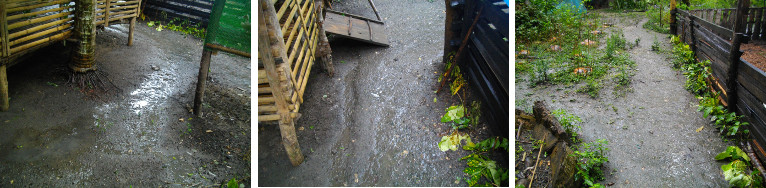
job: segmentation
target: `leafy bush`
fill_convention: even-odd
[[[470,126],[470,119],[465,117],[466,108],[462,105],[454,105],[456,106],[451,106],[446,109],[447,112],[442,116],[441,121],[441,122],[445,123],[450,122],[450,124],[453,128],[454,129],[461,129]]]
[[[516,9],[515,18],[517,24],[516,27],[516,41],[524,41],[541,36],[548,36],[553,31],[554,21],[552,17],[552,12],[558,3],[557,0],[515,0]]]
[[[640,0],[614,0],[608,4],[613,9],[619,10],[636,9],[646,9],[647,5],[646,1]]]
[[[626,41],[622,33],[618,32],[616,32],[611,34],[609,38],[607,40],[607,45],[605,49],[605,58],[608,60],[612,60],[616,57],[614,57],[617,50],[625,50],[626,42]]]
[[[604,187],[596,182],[604,179],[602,168],[604,163],[609,161],[605,154],[609,149],[605,146],[609,143],[603,139],[599,139],[594,142],[590,143],[583,143],[578,150],[574,151],[573,155],[577,157],[578,159],[577,173],[575,175],[576,180],[582,179],[587,186],[594,187]]]
[[[581,125],[577,125],[583,121],[579,117],[569,113],[566,110],[562,109],[559,109],[552,111],[552,114],[557,117],[560,123],[567,133],[571,135],[572,141],[577,142],[577,137],[578,133],[577,132],[581,129]]]
[[[718,160],[730,159],[732,161],[728,164],[722,165],[721,168],[726,181],[733,187],[763,187],[763,180],[761,176],[759,171],[755,170],[751,170],[750,162],[750,158],[739,148],[735,146],[729,146],[726,150],[716,156],[715,159]],[[751,171],[750,174],[746,172]]]

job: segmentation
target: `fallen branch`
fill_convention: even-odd
[[[540,148],[537,157],[533,172],[532,173],[532,174],[528,188],[529,186],[530,188],[534,180],[535,172],[536,174],[536,169],[539,163],[539,158],[542,151],[543,147],[542,148],[544,142],[547,137],[547,134],[546,134],[543,139],[541,143],[540,144]]]

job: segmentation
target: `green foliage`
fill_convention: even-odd
[[[622,33],[620,32],[616,32],[611,34],[609,38],[607,40],[607,45],[605,49],[606,52],[605,57],[608,60],[613,60],[615,57],[615,53],[618,49],[621,50],[625,50],[626,42]]]
[[[647,5],[646,1],[640,0],[614,0],[609,3],[609,5],[612,9],[619,10],[639,9],[644,10],[642,9],[646,9]]]
[[[448,150],[456,151],[461,143],[462,140],[466,140],[467,145],[473,145],[473,144],[470,139],[470,138],[466,133],[465,135],[461,135],[456,131],[451,134],[451,135],[447,136],[443,136],[441,140],[438,144],[439,149],[444,152]]]
[[[567,133],[571,135],[572,141],[577,142],[578,131],[581,129],[581,125],[577,125],[582,122],[581,118],[572,114],[568,113],[566,110],[562,109],[558,109],[553,111],[552,110],[552,114],[557,117],[560,123]]]
[[[715,156],[715,160],[720,160],[732,158],[730,159],[734,160],[743,160],[750,163],[750,159],[745,152],[742,151],[739,147],[735,146],[728,146],[726,150],[722,152]]]
[[[494,137],[496,138],[489,138],[482,141],[477,144],[476,144],[469,142],[464,146],[463,147],[464,150],[472,151],[485,152],[495,149],[503,148],[504,150],[508,151],[508,139],[506,138]]]
[[[484,177],[490,181],[482,185],[485,186],[500,186],[502,182],[508,180],[509,171],[506,169],[498,167],[495,161],[487,159],[487,158],[477,153],[473,153],[461,158],[461,160],[467,160],[467,165],[470,166],[466,168],[462,171],[467,174],[466,182],[471,186],[475,186],[482,177]]]
[[[583,143],[578,150],[574,151],[573,155],[577,157],[578,161],[577,172],[575,175],[575,179],[578,180],[582,179],[587,186],[594,187],[604,187],[596,182],[604,179],[603,172],[601,169],[603,167],[603,163],[608,162],[608,159],[605,155],[609,149],[605,147],[608,143],[605,139],[599,139],[594,142],[590,143]]]
[[[643,25],[644,28],[655,31],[655,32],[668,34],[670,29],[669,23],[671,18],[669,11],[670,11],[669,6],[670,5],[669,1],[663,0],[647,0],[647,5],[646,17],[650,19]]]
[[[751,170],[750,159],[742,150],[735,146],[729,146],[726,150],[719,154],[714,158],[717,160],[723,160],[728,159],[732,161],[728,164],[722,165],[721,169],[725,178],[725,180],[729,182],[730,186],[735,187],[762,187],[763,180],[761,176],[759,171],[755,170]],[[751,171],[750,174],[746,172]]]
[[[149,21],[147,24],[148,27],[152,27],[157,26],[155,29],[158,31],[162,31],[164,29],[168,29],[186,34],[187,35],[192,35],[200,39],[204,39],[206,33],[204,28],[202,28],[201,23],[193,24],[188,20],[184,20],[182,21],[178,18],[174,18],[165,25],[164,26],[162,21]]]
[[[451,106],[446,109],[447,112],[442,116],[441,121],[441,122],[445,123],[450,122],[450,124],[453,128],[454,129],[461,129],[470,126],[470,119],[465,117],[465,113],[466,111],[465,107],[462,105],[454,105],[456,106]]]
[[[581,93],[586,93],[593,98],[597,98],[599,96],[599,92],[602,87],[602,85],[596,79],[590,78],[587,80],[587,84],[579,89],[577,91]]]
[[[516,7],[515,18],[517,24],[516,27],[516,41],[523,41],[542,36],[549,36],[554,31],[554,21],[553,14],[556,4],[558,4],[557,0],[516,0],[515,3]]]
[[[699,104],[698,111],[704,112],[703,117],[708,118],[706,117],[710,116],[710,121],[715,123],[720,129],[722,134],[729,136],[733,136],[739,134],[747,134],[750,132],[746,129],[739,129],[743,126],[749,125],[749,122],[741,122],[740,119],[744,116],[737,116],[735,112],[729,112],[725,107],[721,105],[718,99],[717,95],[711,96],[707,95],[701,98]]]

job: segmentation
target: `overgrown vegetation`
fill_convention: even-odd
[[[594,142],[588,143],[582,143],[574,153],[574,154],[578,159],[577,174],[576,172],[575,179],[577,180],[581,179],[588,187],[605,187],[595,182],[599,181],[604,180],[604,177],[602,169],[604,163],[609,161],[605,154],[609,149],[605,146],[609,143],[603,139],[599,139]]]
[[[577,139],[578,133],[577,133],[581,128],[582,127],[578,124],[582,122],[582,121],[579,117],[569,113],[565,110],[563,109],[560,109],[552,111],[552,113],[559,121],[562,127],[564,127],[565,131],[572,136],[571,137],[571,138],[574,143],[578,142],[578,137]]]
[[[739,135],[742,136],[749,134],[749,131],[743,127],[750,123],[739,121],[743,117],[738,115],[734,112],[730,112],[723,106],[719,100],[719,93],[710,91],[708,80],[713,79],[710,68],[710,61],[705,61],[699,62],[694,58],[694,54],[688,46],[682,42],[676,37],[672,35],[671,41],[674,45],[673,50],[674,58],[672,62],[673,67],[679,67],[687,79],[684,87],[693,94],[700,100],[698,110],[704,112],[703,117],[707,118],[710,117],[710,121],[716,125],[722,135],[731,137]]]
[[[535,36],[517,38],[517,57],[516,76],[517,80],[523,80],[524,76],[528,77],[528,84],[532,87],[547,84],[562,84],[569,85],[587,81],[589,82],[577,90],[596,98],[603,85],[602,81],[610,81],[602,78],[614,70],[621,70],[621,78],[616,80],[618,85],[625,86],[630,83],[631,69],[635,64],[625,52],[629,46],[620,30],[614,29],[607,38],[604,50],[597,50],[599,40],[604,37],[603,32],[604,27],[598,15],[579,12],[572,6],[563,4],[552,8],[555,13],[546,14],[546,18],[537,18],[536,22],[544,21],[556,28],[528,27],[521,25],[517,28],[517,36],[527,32]],[[517,11],[517,19],[531,13],[525,13]],[[527,6],[522,3],[521,7]]]

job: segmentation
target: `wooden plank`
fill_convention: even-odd
[[[753,29],[754,29],[752,39],[760,39],[762,34],[763,34],[761,29],[762,29],[761,23],[763,22],[763,17],[764,17],[763,13],[763,9],[756,9],[755,23]]]
[[[350,17],[342,16],[343,15],[333,13],[328,11],[325,17],[324,27],[326,32],[332,33],[335,34],[347,33],[349,29],[348,26],[349,21]]]
[[[366,22],[366,21],[359,19],[352,18],[350,21],[350,32],[349,36],[353,38],[356,38],[364,40],[370,40],[370,32],[369,27]]]
[[[733,34],[733,31],[712,23],[703,19],[695,19],[694,24],[698,25],[698,27],[703,27],[708,29],[720,37],[724,39],[729,40]]]
[[[738,84],[738,90],[742,92],[737,92],[738,96],[738,102],[745,105],[745,109],[744,114],[746,114],[753,120],[754,117],[757,117],[754,119],[760,119],[761,123],[766,117],[766,105],[763,101],[759,101],[753,94],[742,87]]]
[[[757,98],[761,101],[766,101],[766,73],[754,66],[748,62],[740,58],[739,73],[737,77],[737,82],[740,84]]]
[[[382,24],[371,22],[369,22],[371,36],[371,40],[374,42],[378,43],[381,45],[388,46],[389,44],[386,31],[385,30],[385,26]]]

